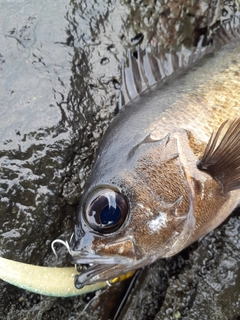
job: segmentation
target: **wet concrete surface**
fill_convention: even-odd
[[[0,0],[0,7],[0,159],[0,250],[1,256],[24,262],[42,265],[56,265],[55,259],[50,248],[51,242],[58,237],[68,240],[72,232],[77,206],[93,161],[98,143],[108,124],[116,113],[120,82],[120,65],[127,48],[133,48],[139,41],[144,48],[148,42],[159,43],[164,47],[184,45],[191,47],[200,34],[210,35],[223,22],[238,14],[239,3],[234,1],[70,1],[63,0],[55,1]],[[224,319],[237,320],[240,315],[239,285],[239,215],[237,211],[229,220],[205,238],[175,257],[159,261],[141,272],[119,319]],[[1,282],[0,314],[2,319],[112,319],[129,283],[121,283],[102,292],[82,297],[60,299],[45,297],[30,293]],[[60,266],[69,264],[64,248],[58,248]]]

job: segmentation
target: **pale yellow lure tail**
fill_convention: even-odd
[[[60,297],[68,297],[85,294],[91,292],[101,289],[107,286],[107,282],[101,282],[91,285],[87,285],[80,289],[76,289],[74,285],[74,279],[75,275],[79,274],[74,267],[57,268],[53,267],[41,267],[14,261],[0,257],[0,278],[5,281],[26,290],[36,293],[49,296]],[[128,278],[134,274],[132,272],[125,275],[114,279],[109,282],[111,284]]]

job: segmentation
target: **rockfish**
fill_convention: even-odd
[[[74,232],[69,244],[69,252],[75,264],[88,266],[75,279],[75,285],[78,289],[85,285],[111,279],[122,274],[149,264],[158,259],[174,255],[218,226],[238,206],[240,198],[240,43],[236,39],[225,46],[221,45],[229,40],[230,31],[220,31],[215,44],[204,47],[200,45],[192,51],[181,50],[163,54],[157,50],[138,50],[136,55],[129,53],[128,58],[123,67],[122,78],[122,95],[125,105],[113,120],[106,131],[100,144],[92,171],[88,179],[80,204]],[[221,46],[220,51],[215,49]]]

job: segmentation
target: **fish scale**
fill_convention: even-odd
[[[179,96],[166,111],[159,115],[159,119],[155,120],[150,126],[149,131],[159,133],[159,124],[160,118],[164,126],[164,131],[170,131],[175,126],[184,128],[190,130],[194,130],[196,136],[202,140],[205,136],[204,142],[208,142],[210,134],[217,129],[222,122],[227,119],[232,119],[238,117],[240,96],[240,78],[238,72],[240,69],[240,63],[233,65],[232,61],[240,60],[240,45],[238,44],[233,48],[229,48],[225,47],[222,51],[215,54],[214,57],[206,57],[206,64],[202,66],[191,74],[186,75],[188,82],[183,84],[179,84],[176,90],[180,92]],[[160,99],[164,100],[166,96],[173,94],[176,95],[174,86],[167,88]],[[213,59],[217,62],[218,68],[211,64]],[[174,81],[181,81],[181,78]]]

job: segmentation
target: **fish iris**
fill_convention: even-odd
[[[85,220],[89,227],[95,231],[105,234],[114,232],[118,230],[122,225],[126,219],[128,212],[128,204],[124,196],[112,189],[105,188],[101,188],[97,189],[94,189],[89,195],[86,202],[84,213]]]

